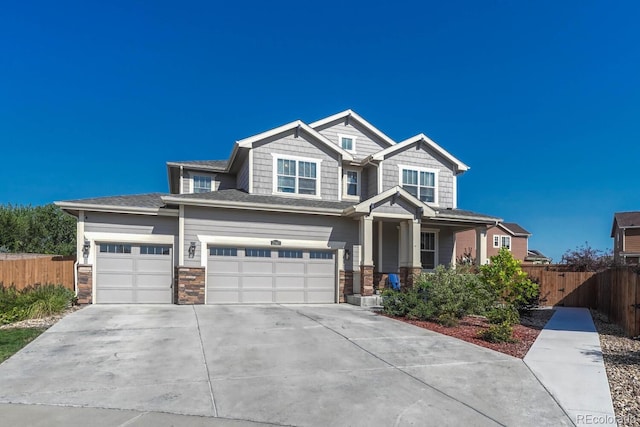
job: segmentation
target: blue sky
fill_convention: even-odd
[[[234,141],[297,119],[310,122],[350,107],[398,142],[422,131],[472,168],[459,179],[459,206],[519,223],[533,233],[529,244],[559,261],[562,253],[588,241],[594,248],[611,248],[610,230],[613,212],[640,209],[637,167],[640,147],[640,2],[630,1],[490,1],[354,2],[211,2],[113,1],[109,2],[27,1],[4,4],[0,19],[0,203],[40,205],[59,200],[99,196],[167,191],[166,160],[227,159]]]

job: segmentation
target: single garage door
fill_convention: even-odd
[[[96,276],[96,303],[172,303],[172,251],[171,246],[161,245],[141,245],[125,243],[101,243],[97,245]]]
[[[207,304],[224,303],[335,303],[335,290],[336,278],[335,255],[333,251],[316,251],[289,249],[276,250],[256,248],[209,247],[209,253],[207,269]]]

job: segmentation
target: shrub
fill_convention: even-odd
[[[62,312],[69,306],[74,299],[74,293],[70,290],[60,285],[38,285],[19,290],[14,287],[5,287],[0,285],[0,324],[12,323],[18,321],[30,318],[38,318]]]
[[[492,325],[487,329],[481,332],[480,332],[479,336],[483,339],[487,341],[496,343],[507,342],[517,342],[512,336],[513,332],[513,328],[511,323],[507,321],[501,323]]]
[[[383,304],[385,313],[397,316],[405,316],[412,319],[421,320],[434,320],[446,325],[452,325],[457,324],[457,320],[469,314],[484,314],[493,302],[493,293],[474,274],[460,273],[453,269],[449,269],[439,266],[434,273],[424,274],[418,277],[413,288],[398,292],[387,289],[383,294]]]
[[[493,324],[500,324],[506,322],[510,324],[514,324],[519,323],[520,317],[518,311],[511,307],[504,306],[495,307],[487,312],[486,316],[489,322]]]

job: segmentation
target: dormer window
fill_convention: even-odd
[[[348,135],[338,135],[338,136],[340,143],[341,148],[349,152],[354,153],[355,153],[356,149],[356,137]]]
[[[295,194],[309,196],[319,197],[320,193],[319,189],[320,165],[321,160],[274,155],[274,194]]]
[[[202,193],[211,192],[211,183],[212,179],[208,176],[193,176],[193,193]]]

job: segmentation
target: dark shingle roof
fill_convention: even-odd
[[[484,219],[492,221],[500,221],[501,218],[493,216],[475,212],[467,210],[457,209],[447,209],[443,210],[438,210],[438,217],[443,217],[455,219]]]
[[[337,209],[341,210],[354,205],[353,202],[330,201],[310,199],[294,199],[285,197],[266,195],[249,194],[243,191],[234,189],[228,189],[213,192],[176,195],[171,195],[172,198],[190,200],[215,201],[221,201],[271,205],[294,206],[327,209]]]
[[[72,204],[95,205],[122,207],[156,208],[162,207],[165,205],[161,197],[169,194],[159,193],[147,193],[149,194],[126,195],[93,198],[69,200],[60,203],[64,204],[67,203]]]
[[[202,169],[218,170],[222,171],[225,170],[229,160],[203,160],[201,161],[185,161],[167,162],[167,165],[171,166],[175,166],[196,167]]]
[[[532,234],[516,223],[504,222],[500,224],[502,225],[502,226],[510,231],[515,235],[526,235],[530,236]]]
[[[621,212],[615,213],[615,219],[617,223],[618,227],[640,227],[640,211],[635,211],[631,212]]]

